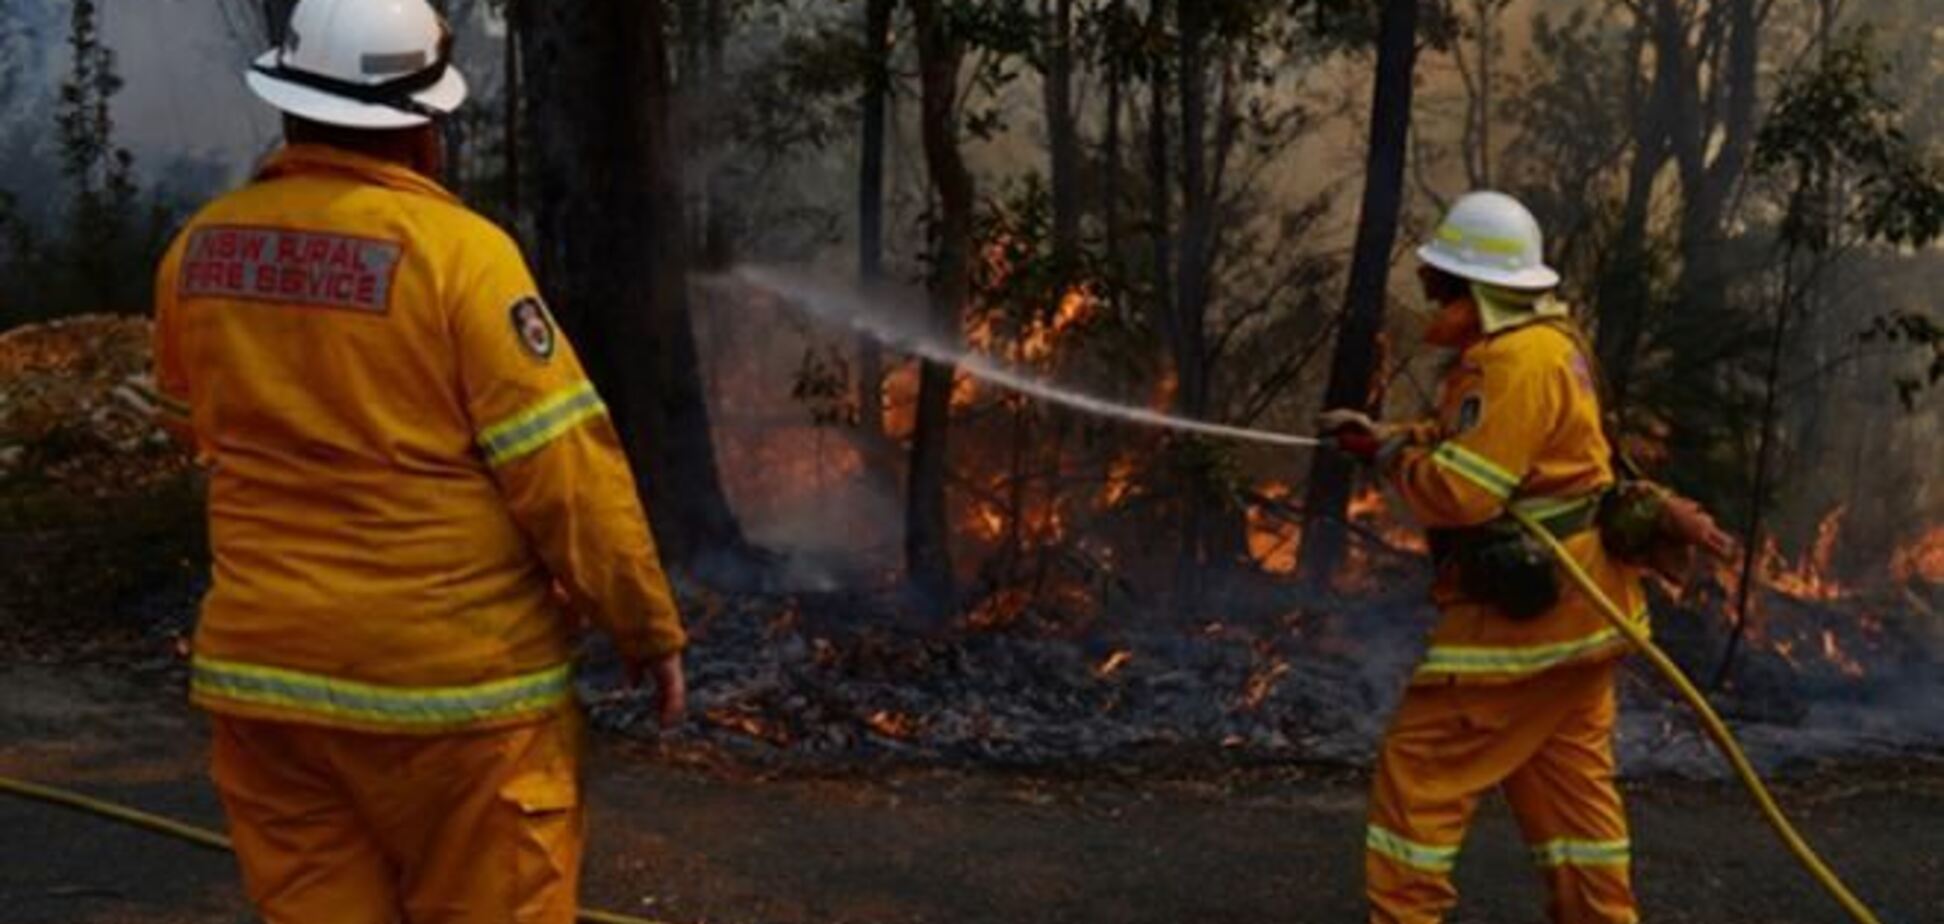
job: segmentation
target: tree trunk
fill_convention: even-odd
[[[1672,91],[1678,76],[1678,57],[1658,57],[1647,96],[1635,114],[1632,161],[1620,229],[1611,255],[1603,265],[1597,294],[1598,316],[1596,331],[1597,345],[1610,392],[1607,412],[1624,421],[1632,390],[1633,368],[1647,325],[1651,293],[1648,287],[1647,242],[1649,215],[1655,180],[1669,159],[1668,121],[1673,113]],[[1656,27],[1651,17],[1637,22],[1636,58],[1644,51]]]
[[[930,284],[931,324],[937,336],[955,338],[971,284],[971,257],[976,190],[959,145],[957,108],[958,82],[964,50],[938,0],[911,0],[920,58],[923,145],[931,181],[940,202],[933,276]],[[909,580],[935,616],[950,612],[956,603],[945,492],[953,367],[928,361],[922,364],[916,426],[912,442],[905,544]]]
[[[528,26],[520,30],[526,72],[537,191],[536,240],[543,277],[563,328],[581,349],[590,375],[610,406],[646,506],[655,516],[657,534],[671,559],[706,566],[737,560],[748,551],[718,481],[688,302],[679,170],[671,155],[668,62],[661,2],[637,4],[522,4]]]
[[[291,14],[298,0],[262,0],[262,8],[265,21],[266,36],[272,47],[279,47],[283,45]]]
[[[860,102],[862,116],[859,185],[859,277],[867,292],[882,279],[884,241],[887,119],[891,84],[890,59],[890,36],[896,0],[868,0],[865,12],[865,47],[869,70]],[[887,439],[884,415],[884,363],[882,347],[876,338],[865,334],[859,337],[859,423],[867,442],[876,447]]]
[[[1072,273],[1078,262],[1081,244],[1081,163],[1080,140],[1073,103],[1073,0],[1042,0],[1041,13],[1044,23],[1046,64],[1043,75],[1045,115],[1049,138],[1052,205],[1052,238],[1054,258],[1062,273]]]
[[[1119,45],[1125,13],[1125,0],[1114,0],[1109,9],[1105,51],[1106,115],[1102,146],[1103,174],[1100,186],[1100,204],[1106,255],[1110,265],[1117,271],[1125,270],[1125,254],[1122,247],[1121,208],[1124,163],[1123,136],[1124,97],[1127,78],[1123,52]]]
[[[1149,98],[1148,137],[1148,156],[1149,228],[1151,253],[1152,315],[1159,325],[1165,342],[1171,344],[1175,341],[1176,314],[1172,305],[1176,296],[1173,280],[1172,200],[1173,188],[1170,170],[1167,89],[1163,62],[1157,56],[1147,61]],[[1152,0],[1148,30],[1158,33],[1166,28],[1168,0]]]
[[[1379,340],[1384,327],[1386,288],[1402,203],[1412,100],[1419,6],[1416,0],[1385,0],[1381,15],[1366,178],[1344,311],[1325,401],[1328,407],[1381,410]],[[1346,533],[1343,527],[1353,473],[1350,461],[1338,453],[1320,452],[1315,456],[1306,490],[1300,574],[1311,586],[1326,587],[1342,560]]]
[[[1210,12],[1206,4],[1186,1],[1176,4],[1179,53],[1177,74],[1180,115],[1181,185],[1183,214],[1170,349],[1178,378],[1177,411],[1190,419],[1206,419],[1210,412],[1206,314],[1210,296],[1216,202],[1209,182],[1207,135],[1208,96],[1206,55]],[[1202,602],[1210,509],[1215,502],[1206,471],[1190,471],[1181,492],[1182,508],[1176,577],[1176,615],[1187,622],[1197,619]]]
[[[688,107],[699,135],[694,146],[706,163],[703,196],[705,214],[702,235],[702,265],[709,271],[725,271],[735,264],[735,248],[739,225],[725,153],[727,145],[718,111],[726,83],[726,44],[731,26],[726,0],[707,0],[703,13],[703,57],[700,86],[688,88],[691,99]]]

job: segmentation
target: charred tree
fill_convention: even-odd
[[[1215,192],[1210,183],[1206,141],[1208,117],[1207,59],[1211,13],[1207,4],[1183,1],[1175,5],[1178,50],[1176,70],[1180,133],[1182,218],[1169,337],[1171,357],[1177,377],[1177,411],[1192,419],[1206,419],[1210,412],[1207,315],[1212,285],[1216,207]],[[1175,582],[1177,616],[1190,622],[1197,617],[1202,602],[1211,510],[1216,502],[1203,464],[1183,465],[1180,532]]]
[[[867,74],[860,100],[861,117],[858,204],[858,257],[860,282],[867,290],[883,279],[886,168],[886,136],[891,87],[891,29],[896,6],[895,0],[866,0],[864,29]],[[858,421],[868,443],[881,446],[887,438],[884,414],[884,354],[878,339],[865,334],[858,339],[859,362]]]
[[[928,170],[938,202],[930,292],[931,324],[936,335],[955,338],[970,288],[976,190],[960,146],[957,101],[964,46],[939,0],[911,0],[920,63],[922,136]],[[945,485],[949,467],[948,442],[954,368],[927,360],[921,366],[917,415],[912,442],[906,518],[905,550],[909,580],[935,614],[949,612],[955,596]]]
[[[1052,205],[1052,240],[1055,261],[1063,273],[1071,273],[1079,261],[1083,196],[1081,188],[1081,141],[1074,109],[1073,0],[1041,0],[1041,16],[1044,26],[1043,96],[1049,141]]]
[[[1381,395],[1376,383],[1380,375],[1380,339],[1384,326],[1387,283],[1403,197],[1417,47],[1418,0],[1386,0],[1381,11],[1365,185],[1344,309],[1325,400],[1326,406],[1380,411]],[[1299,575],[1312,586],[1327,586],[1342,560],[1346,535],[1344,524],[1354,471],[1350,461],[1339,453],[1317,453],[1306,489]]]
[[[536,203],[536,244],[543,281],[566,331],[582,349],[589,373],[609,404],[663,547],[674,560],[707,567],[741,558],[748,550],[719,483],[688,301],[686,237],[670,100],[669,59],[661,2],[637,4],[522,4],[521,56],[524,60]]]
[[[1099,205],[1107,258],[1116,272],[1125,272],[1121,215],[1124,161],[1123,131],[1126,89],[1128,78],[1125,26],[1127,14],[1125,0],[1114,0],[1105,13],[1106,18],[1102,28],[1106,109],[1102,143],[1102,175],[1099,187]]]

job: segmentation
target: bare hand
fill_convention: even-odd
[[[644,672],[651,678],[655,688],[658,722],[664,730],[675,728],[682,722],[687,710],[686,680],[680,652],[648,662],[630,662],[625,665],[629,687],[639,689],[642,685]]]

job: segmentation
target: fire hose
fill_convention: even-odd
[[[169,836],[205,848],[227,853],[233,850],[230,839],[217,832],[59,788],[0,776],[0,791],[27,799],[69,808]],[[668,924],[660,921],[611,912],[583,909],[577,913],[577,921],[583,924]]]
[[[1511,516],[1550,551],[1574,583],[1587,595],[1610,624],[1672,684],[1700,719],[1704,731],[1725,757],[1777,836],[1800,864],[1858,924],[1879,924],[1879,919],[1839,878],[1788,820],[1729,728],[1683,671],[1652,641],[1644,628],[1622,612],[1551,532],[1526,513],[1509,510]]]
[[[1605,618],[1669,681],[1696,713],[1707,735],[1722,753],[1784,846],[1814,879],[1859,924],[1880,924],[1879,919],[1842,881],[1788,820],[1729,728],[1681,669],[1654,644],[1644,629],[1623,613],[1553,535],[1529,515],[1513,510],[1509,514],[1551,552],[1574,583],[1589,597]],[[227,852],[232,849],[229,839],[219,833],[65,790],[0,776],[0,792],[86,812],[187,841],[202,847]],[[648,919],[602,911],[581,910],[576,920],[590,924],[666,924]]]

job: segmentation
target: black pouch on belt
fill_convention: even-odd
[[[1440,569],[1455,568],[1461,590],[1468,598],[1493,606],[1513,621],[1532,621],[1552,610],[1560,600],[1562,587],[1557,564],[1549,550],[1509,516],[1476,527],[1430,530],[1428,538],[1433,561]],[[1535,514],[1541,526],[1561,541],[1592,528],[1601,505],[1595,497],[1578,502],[1566,502],[1549,513]]]

